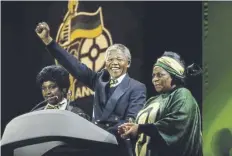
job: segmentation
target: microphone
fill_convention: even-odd
[[[70,104],[72,93],[70,89],[67,94],[67,104],[66,108],[68,108]]]
[[[58,99],[58,96],[54,96],[52,97],[51,97],[39,103],[34,107],[32,109],[30,112],[34,111],[36,108],[39,108],[37,107],[43,104],[52,99]]]

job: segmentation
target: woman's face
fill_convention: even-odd
[[[152,80],[153,86],[154,84],[155,89],[158,93],[162,92],[166,92],[172,89],[172,84],[171,86],[172,79],[169,73],[161,67],[157,66],[156,65],[153,69]]]
[[[48,100],[48,101],[49,104],[51,104],[55,105],[62,101],[64,97],[64,95],[62,91],[55,82],[51,81],[46,81],[44,82],[43,83],[41,88],[42,90],[42,94],[45,100]],[[57,98],[52,98],[53,97],[54,97],[57,96]],[[47,99],[51,98],[53,99],[51,99],[49,100]]]

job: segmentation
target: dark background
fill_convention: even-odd
[[[110,31],[113,39],[113,43],[120,43],[124,44],[131,50],[132,58],[132,65],[129,71],[130,76],[146,84],[147,88],[147,98],[156,94],[151,81],[152,67],[156,59],[166,50],[177,52],[183,57],[187,64],[196,63],[202,66],[202,7],[201,2],[83,2],[79,2],[80,7],[79,11],[93,12],[97,10],[98,6],[102,6],[105,27]],[[1,2],[2,13],[1,26],[2,50],[1,57],[2,93],[1,97],[2,123],[1,130],[2,134],[7,123],[13,118],[29,111],[34,105],[43,100],[40,90],[36,85],[35,80],[37,73],[46,65],[54,64],[54,60],[45,49],[44,46],[35,34],[34,30],[38,22],[47,21],[51,28],[51,35],[55,37],[59,26],[67,10],[67,2],[40,2]],[[202,103],[202,77],[188,79],[187,86],[192,92],[201,107]],[[86,111],[91,112],[91,106],[89,103]]]

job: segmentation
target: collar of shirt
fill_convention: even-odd
[[[66,110],[67,104],[67,99],[65,98],[58,104],[59,106],[59,110]],[[49,104],[49,103],[48,102],[48,104]]]
[[[116,79],[117,81],[118,82],[112,85],[114,87],[120,84],[126,75],[126,73],[122,75]],[[111,79],[112,79],[112,78],[111,77]]]

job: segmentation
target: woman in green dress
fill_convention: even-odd
[[[137,118],[135,123],[126,123],[118,127],[118,132],[122,138],[129,138],[136,140],[135,150],[136,156],[202,156],[202,144],[201,121],[200,111],[197,102],[188,89],[184,87],[184,81],[187,74],[199,74],[202,70],[190,70],[191,67],[185,68],[184,62],[179,55],[173,52],[165,52],[162,57],[158,58],[153,68],[153,72],[152,83],[154,84],[155,90],[160,94],[149,99],[142,110],[138,113]]]

